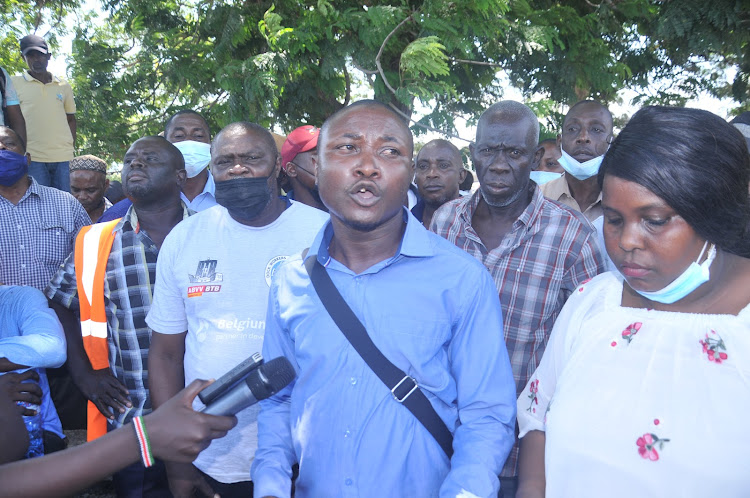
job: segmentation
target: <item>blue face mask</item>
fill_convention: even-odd
[[[0,150],[0,185],[8,187],[12,186],[28,173],[28,165],[26,156],[18,154],[9,150]]]
[[[198,175],[201,171],[207,167],[211,159],[210,152],[210,144],[189,140],[178,142],[172,144],[182,153],[184,159],[186,172],[188,178],[192,178]]]
[[[540,186],[548,182],[556,179],[561,177],[562,173],[551,172],[545,171],[530,171],[530,179]]]
[[[706,242],[699,256],[696,261],[691,263],[689,267],[678,277],[666,287],[658,291],[649,292],[636,290],[639,294],[653,301],[665,304],[672,304],[682,299],[691,293],[701,285],[709,280],[710,275],[709,268],[715,257],[716,253],[715,245],[712,244],[708,251],[707,259],[702,264],[698,264],[706,249],[708,242]]]
[[[578,161],[567,153],[561,148],[561,156],[558,161],[565,171],[579,180],[585,180],[594,176],[597,175],[604,156],[605,155],[599,156],[582,163]]]

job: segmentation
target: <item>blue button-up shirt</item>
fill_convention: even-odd
[[[337,288],[386,357],[418,382],[439,415],[454,434],[454,454],[450,461],[430,434],[406,408],[394,400],[388,388],[374,374],[336,326],[315,293],[300,257],[292,258],[279,269],[271,283],[263,356],[267,359],[285,355],[297,369],[297,381],[260,405],[258,448],[252,470],[256,496],[289,497],[292,463],[300,462],[300,474],[296,484],[296,497],[342,496],[372,497],[497,496],[499,473],[513,443],[515,422],[515,387],[504,342],[500,302],[490,274],[474,258],[427,230],[405,209],[406,230],[398,253],[357,275],[327,253],[334,232],[330,222],[319,232],[306,257],[315,257],[324,265]]]
[[[191,201],[186,197],[184,193],[180,192],[181,199],[188,208],[196,212],[200,212],[217,205],[215,197],[215,182],[213,176],[209,170],[206,186],[205,184],[203,191],[199,194]]]

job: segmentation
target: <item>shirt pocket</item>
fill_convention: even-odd
[[[75,231],[75,227],[72,220],[52,220],[43,216],[41,222],[34,248],[35,253],[34,257],[37,262],[51,267],[55,267],[63,263],[72,250]]]
[[[452,332],[449,320],[431,319],[423,319],[411,317],[401,317],[389,315],[382,317],[377,327],[377,335],[372,335],[374,342],[389,360],[407,373],[409,369],[421,371],[447,362],[447,350]]]

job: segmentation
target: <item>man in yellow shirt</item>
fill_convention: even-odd
[[[36,35],[27,35],[20,40],[20,51],[29,69],[21,75],[11,77],[16,90],[26,125],[28,141],[27,150],[31,157],[29,173],[40,184],[55,187],[66,192],[70,190],[69,169],[69,161],[73,158],[76,133],[75,103],[72,89],[68,83],[54,76],[46,69],[51,55],[44,39]]]

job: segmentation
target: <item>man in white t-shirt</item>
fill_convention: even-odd
[[[217,378],[262,348],[267,300],[271,276],[285,259],[308,247],[329,216],[324,212],[274,195],[281,160],[274,141],[268,130],[252,123],[232,123],[215,137],[211,151],[211,171],[215,181],[217,206],[201,212],[175,227],[161,248],[153,303],[146,321],[153,330],[149,364],[150,390],[156,408],[196,378]],[[175,496],[190,496],[196,490],[211,496],[216,492],[223,497],[252,496],[250,468],[257,445],[257,405],[237,413],[239,423],[226,437],[215,441],[191,464],[166,463],[170,486]],[[203,405],[196,399],[196,408]]]

